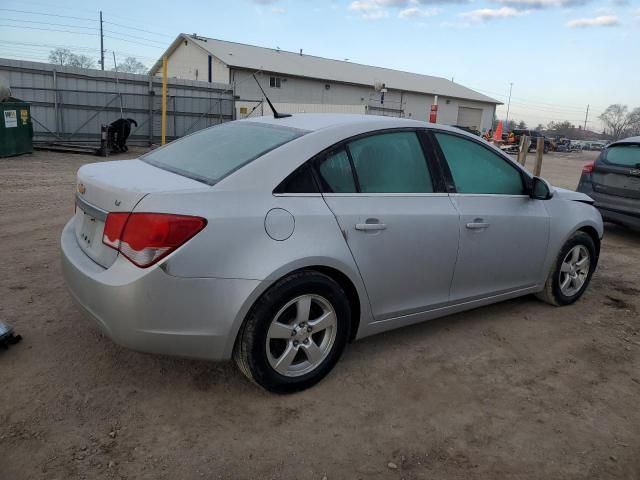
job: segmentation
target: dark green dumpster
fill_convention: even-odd
[[[9,98],[8,101],[0,102],[0,157],[6,157],[33,152],[33,126],[30,111],[30,104],[26,103],[14,98]]]

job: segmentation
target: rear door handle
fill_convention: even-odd
[[[472,222],[466,224],[466,228],[469,229],[476,230],[485,229],[489,227],[490,225],[489,223],[481,222]]]
[[[360,223],[355,225],[355,229],[361,231],[372,231],[383,230],[387,228],[387,225],[382,223]]]

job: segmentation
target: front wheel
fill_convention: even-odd
[[[287,393],[309,388],[327,375],[337,362],[349,338],[351,312],[347,297],[340,285],[331,278],[321,273],[313,271],[302,271],[280,280],[259,299],[251,310],[239,335],[234,351],[234,358],[240,369],[249,379],[268,390],[278,393]]]
[[[572,304],[579,299],[587,288],[597,264],[599,253],[592,238],[584,232],[578,231],[569,238],[560,251],[546,281],[544,290],[537,294],[538,298],[554,306],[560,306]]]

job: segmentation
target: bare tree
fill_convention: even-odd
[[[640,135],[640,106],[628,114],[629,119],[629,123],[628,136],[636,136]]]
[[[542,124],[538,124],[538,126],[534,129],[539,132],[540,132],[544,130],[544,125]]]
[[[70,65],[71,60],[73,59],[74,55],[69,49],[63,48],[57,48],[50,51],[49,56],[49,62],[57,64],[62,66],[65,65]]]
[[[95,68],[95,63],[93,59],[83,54],[78,55],[73,53],[68,49],[64,48],[57,48],[50,51],[49,56],[50,62],[63,66],[72,66],[82,68]]]
[[[527,127],[526,121],[522,120],[518,122],[517,127],[517,128],[522,129],[526,129]]]
[[[630,125],[630,123],[633,119],[632,116],[634,112],[629,113],[627,105],[615,104],[611,104],[599,117],[615,141],[616,140],[622,138]]]
[[[83,68],[95,68],[95,63],[93,59],[85,55],[81,54],[82,55],[74,55],[69,64],[76,67]]]
[[[139,61],[134,57],[127,57],[124,62],[118,63],[117,68],[118,72],[140,74],[146,74],[149,70],[143,63]]]

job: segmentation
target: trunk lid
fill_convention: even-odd
[[[158,168],[138,160],[121,160],[84,165],[78,170],[77,181],[75,231],[77,241],[82,250],[93,260],[100,265],[107,268],[115,262],[118,252],[102,243],[102,239],[106,217],[109,212],[132,212],[143,197],[150,193],[210,189],[202,183]]]

